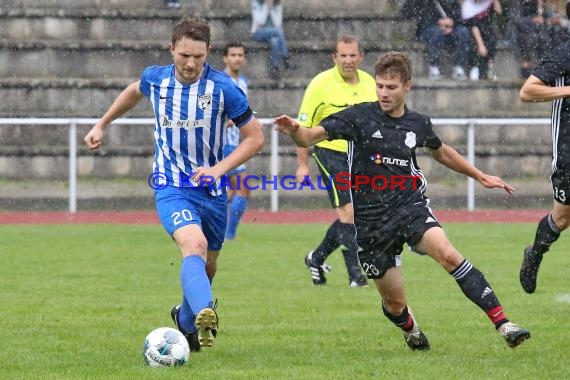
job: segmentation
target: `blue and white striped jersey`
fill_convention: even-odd
[[[239,145],[240,134],[239,129],[235,126],[228,126],[226,129],[226,144],[229,149],[226,149],[226,152],[230,151],[230,153]],[[231,77],[230,78],[244,93],[247,98],[248,90],[248,83],[246,77],[245,78],[242,74],[237,80]],[[226,157],[229,154],[229,153],[226,153]]]
[[[155,148],[153,172],[163,174],[167,184],[177,187],[194,187],[200,185],[190,181],[191,174],[199,167],[212,167],[223,159],[225,125],[229,117],[238,127],[245,125],[253,116],[245,95],[226,74],[216,70],[206,63],[200,79],[193,84],[182,84],[175,77],[174,65],[147,67],[140,76],[140,91],[150,99],[155,114],[155,127],[154,134]],[[222,195],[222,190],[218,182],[217,186],[212,186],[212,195]]]

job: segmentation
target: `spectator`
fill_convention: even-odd
[[[494,70],[494,59],[496,51],[497,41],[497,29],[495,24],[494,13],[502,14],[502,7],[499,0],[463,0],[461,6],[461,10],[463,22],[469,27],[475,42],[475,50],[472,55],[472,66],[469,76],[471,80],[486,79],[497,79]]]
[[[526,79],[529,75],[534,64],[549,51],[552,44],[552,40],[549,29],[545,23],[544,6],[543,0],[518,0],[511,3],[511,15],[513,34],[514,53],[520,65],[519,72],[521,78]]]
[[[271,50],[271,55],[269,69],[269,77],[272,79],[280,79],[280,67],[282,64],[285,69],[294,69],[295,67],[291,62],[286,40],[283,29],[283,7],[280,0],[252,0],[251,5],[251,15],[252,19],[251,28],[251,38],[258,42],[266,42],[270,44]]]
[[[431,1],[421,0],[404,0],[400,7],[400,14],[406,18],[415,18],[417,24],[416,37],[427,45],[428,77],[432,80],[441,80],[441,55],[443,48],[447,46],[452,49],[453,58],[452,79],[463,80],[467,78],[463,67],[467,66],[472,41],[468,28],[461,24],[461,10],[458,2],[454,0],[435,0]]]
[[[552,46],[557,46],[566,41],[570,36],[570,23],[566,14],[566,1],[562,0],[550,0],[545,3],[545,9],[544,11],[547,17],[546,21],[551,30]]]

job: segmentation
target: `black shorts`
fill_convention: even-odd
[[[556,201],[564,205],[570,205],[570,170],[567,168],[556,168],[551,176],[551,181],[553,189],[553,196]]]
[[[401,253],[406,242],[413,251],[414,246],[428,229],[441,226],[429,207],[429,199],[422,200],[386,213],[373,222],[369,221],[363,222],[359,220],[357,212],[356,219],[357,240],[359,247],[358,256],[364,271],[369,279],[380,279],[389,268],[401,265]]]
[[[346,153],[339,152],[323,148],[315,147],[312,155],[316,162],[322,177],[322,183],[326,186],[330,201],[333,208],[337,208],[344,205],[351,203],[352,199],[350,189],[342,190],[337,189],[337,185],[335,182],[335,176],[341,172],[348,173],[349,171],[348,158]]]

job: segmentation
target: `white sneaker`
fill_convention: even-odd
[[[461,81],[467,79],[467,77],[464,70],[461,66],[454,66],[452,70],[452,77],[453,79]]]
[[[473,66],[475,67],[472,67],[469,74],[469,78],[471,81],[475,81],[479,80],[480,72],[479,73],[479,69],[477,66]]]
[[[436,66],[429,65],[428,68],[428,78],[431,80],[440,80],[441,78],[441,74],[439,68]]]

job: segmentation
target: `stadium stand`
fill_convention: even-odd
[[[249,40],[249,0],[184,2],[179,10],[167,9],[160,0],[3,0],[0,9],[0,107],[0,117],[99,117],[125,85],[136,79],[146,65],[171,63],[167,50],[172,24],[184,15],[191,14],[207,18],[213,31],[212,51],[209,62],[222,69],[221,47],[227,40],[242,36],[249,50],[246,74],[250,79],[250,98],[259,118],[273,117],[283,113],[296,115],[307,81],[318,72],[330,66],[330,45],[340,33],[356,34],[361,40],[366,54],[362,69],[372,72],[377,55],[388,50],[401,50],[410,54],[414,61],[415,88],[408,99],[415,110],[424,110],[434,117],[547,117],[549,104],[524,104],[517,99],[521,80],[510,48],[500,48],[494,67],[501,73],[499,81],[458,82],[446,79],[436,82],[427,81],[424,60],[425,48],[414,40],[414,21],[401,20],[397,11],[397,0],[362,0],[349,7],[342,0],[322,0],[295,2],[295,7],[288,7],[284,17],[285,33],[299,69],[278,81],[264,79],[269,48]],[[0,127],[0,177],[8,180],[28,178],[33,167],[35,179],[66,179],[67,127],[38,128],[18,126],[8,128]],[[478,165],[485,170],[505,176],[521,173],[528,176],[544,173],[548,163],[549,131],[544,127],[510,127],[488,128],[477,136]],[[122,126],[110,129],[105,153],[116,157],[106,163],[80,147],[79,175],[91,176],[95,173],[102,178],[147,178],[151,161],[143,159],[152,155],[150,128],[136,126]],[[444,125],[438,129],[445,139],[460,149],[465,144],[466,128]],[[252,171],[263,175],[268,173],[266,155],[251,161]],[[127,117],[151,117],[150,108],[142,102]],[[282,173],[294,170],[294,157],[284,154],[281,164]],[[433,180],[438,178],[438,167],[422,167]],[[288,144],[283,146],[282,153],[292,153]],[[80,138],[88,128],[79,130]]]

